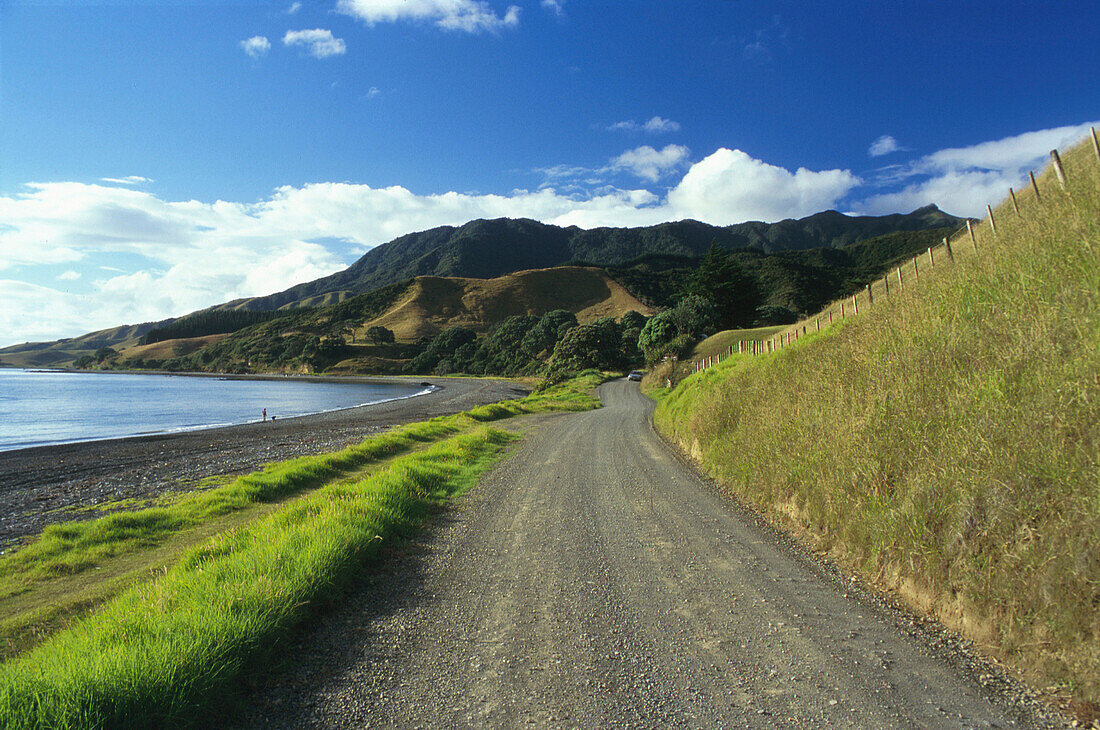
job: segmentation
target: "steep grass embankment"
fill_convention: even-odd
[[[1081,700],[1100,701],[1100,194],[1100,169],[1090,141],[1063,156],[1070,181],[1067,195],[1049,170],[1040,178],[1041,202],[1031,192],[1019,193],[1020,216],[1009,201],[996,208],[997,237],[984,222],[978,229],[978,252],[956,251],[957,265],[940,268],[863,313],[768,356],[736,356],[688,379],[660,401],[655,423],[735,493],[872,580],[892,589],[1002,657],[1040,688],[1054,684]]]
[[[482,425],[395,460],[359,478],[341,478],[354,463],[368,458],[366,445],[328,456],[297,460],[209,494],[222,493],[218,499],[196,498],[217,505],[230,498],[229,511],[254,500],[325,483],[316,490],[247,525],[220,533],[189,551],[150,580],[133,585],[92,614],[33,649],[0,666],[0,725],[7,728],[83,727],[177,727],[197,724],[232,705],[235,686],[251,672],[258,672],[278,657],[282,640],[314,610],[335,598],[382,546],[411,532],[440,502],[470,487],[514,435]],[[417,435],[428,439],[453,433],[456,419],[481,424],[520,414],[551,410],[586,410],[598,404],[589,391],[602,377],[590,374],[558,388],[523,399],[485,406],[427,424]],[[122,552],[136,548],[132,538],[119,529],[135,525],[159,533],[165,509],[133,512],[122,524],[113,516],[84,530],[70,548],[81,554],[100,542]],[[67,535],[55,535],[22,559],[20,569],[43,580],[60,562],[65,550],[56,541]],[[84,557],[67,563],[75,570],[85,562]],[[199,520],[205,513],[191,512],[186,515]]]

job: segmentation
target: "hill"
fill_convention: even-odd
[[[156,328],[165,326],[174,320],[169,319],[156,322],[122,326],[96,331],[77,337],[48,342],[27,343],[0,349],[0,366],[29,368],[56,367],[70,364],[79,357],[91,354],[102,348],[118,348],[136,344],[143,335]]]
[[[585,267],[564,267],[542,270],[524,271],[492,279],[420,277],[350,298],[334,305],[288,311],[279,316],[226,335],[214,335],[208,346],[200,347],[200,338],[157,342],[161,352],[176,352],[169,360],[150,362],[150,344],[122,350],[119,366],[142,365],[178,370],[237,372],[276,371],[318,371],[351,360],[361,369],[396,370],[424,348],[416,343],[458,326],[481,336],[508,318],[520,315],[540,316],[555,309],[571,311],[582,324],[604,317],[618,318],[632,310],[648,315],[653,312],[598,268]],[[365,342],[366,330],[379,325],[393,331],[399,342],[374,346]],[[351,362],[338,369],[349,370]]]
[[[492,279],[421,277],[414,280],[403,298],[380,317],[363,323],[357,329],[373,326],[383,326],[393,331],[398,340],[408,341],[433,336],[450,327],[466,327],[484,334],[494,325],[508,317],[518,315],[541,315],[553,310],[563,309],[574,313],[581,324],[607,316],[618,318],[632,309],[650,317],[654,311],[639,301],[600,269],[588,267],[559,267],[548,269],[522,271]]]
[[[1020,214],[1010,202],[996,208],[996,235],[986,221],[978,226],[977,250],[965,233],[955,238],[955,264],[922,269],[919,281],[909,271],[904,288],[876,298],[874,308],[807,336],[777,352],[760,356],[736,356],[687,379],[660,400],[655,423],[732,491],[852,569],[964,633],[1040,687],[1056,687],[1085,701],[1100,703],[1100,499],[1100,186],[1100,165],[1090,143],[1065,154],[1068,191],[1048,171],[1040,177],[1041,200],[1029,191],[1017,192]]]
[[[342,298],[418,276],[492,278],[517,271],[555,267],[578,262],[601,266],[619,265],[649,254],[699,257],[714,243],[729,250],[751,248],[766,253],[824,247],[837,248],[895,231],[910,231],[959,226],[963,221],[930,205],[905,215],[849,216],[830,210],[797,220],[789,219],[774,223],[750,222],[723,227],[687,220],[637,228],[564,228],[526,219],[475,220],[459,227],[445,226],[403,236],[370,250],[347,270],[270,295],[227,303],[221,307],[267,310],[298,306],[321,297]]]

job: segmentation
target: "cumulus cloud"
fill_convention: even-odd
[[[902,149],[891,135],[883,135],[874,141],[869,147],[868,154],[873,157],[883,156]]]
[[[548,11],[559,17],[564,16],[563,0],[541,0],[541,6]]]
[[[668,193],[667,206],[680,218],[694,218],[717,225],[726,225],[747,220],[773,221],[791,217],[802,217],[831,207],[860,183],[860,179],[847,170],[812,171],[804,168],[792,172],[751,157],[743,151],[722,148],[690,168],[678,185]]]
[[[239,44],[246,54],[255,59],[265,55],[270,49],[270,41],[264,36],[257,35],[242,41]]]
[[[890,170],[889,182],[912,181],[902,189],[872,196],[858,204],[861,210],[874,214],[910,210],[929,204],[935,204],[955,214],[980,217],[987,204],[995,204],[1007,195],[1008,187],[1021,187],[1027,179],[1027,171],[1041,169],[1049,159],[1050,150],[1065,147],[1084,137],[1092,126],[1097,126],[1100,122],[1093,122],[1034,131],[965,147],[944,149],[922,157],[904,166]]]
[[[286,13],[292,15],[297,13],[301,8],[301,2],[294,2],[287,8]]]
[[[282,40],[283,44],[287,46],[304,46],[312,56],[318,59],[322,59],[337,55],[343,55],[346,51],[346,45],[342,39],[334,37],[331,31],[326,29],[287,31]]]
[[[65,281],[74,281],[78,280],[82,277],[82,273],[72,270],[70,270],[65,272],[58,276],[58,280]]]
[[[638,131],[642,131],[650,133],[660,133],[675,132],[681,130],[681,125],[674,121],[657,116],[655,116],[650,119],[640,124],[633,120],[627,120],[614,123],[606,127],[610,131],[626,131],[631,132]]]
[[[474,33],[518,27],[520,8],[514,4],[508,7],[503,16],[498,15],[489,3],[483,0],[339,0],[336,9],[340,12],[357,18],[371,25],[388,22],[411,21],[432,22],[441,29]]]
[[[670,144],[659,150],[647,145],[626,151],[612,160],[611,169],[626,170],[645,180],[654,182],[682,166],[687,161],[690,151],[686,146]]]

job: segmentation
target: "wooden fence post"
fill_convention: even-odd
[[[853,315],[858,315],[858,304],[857,299],[855,294],[852,294]]]
[[[832,324],[833,320],[833,311],[831,308],[829,311],[829,324]]]
[[[934,268],[935,262],[933,252],[931,247],[928,247],[927,252],[928,255],[930,268]]]
[[[1038,202],[1041,202],[1041,195],[1033,172],[1029,170],[1029,176],[1032,187]]]
[[[967,217],[966,223],[967,229],[971,239],[972,243],[974,249],[977,250],[977,245],[976,238],[971,220]]]
[[[919,280],[919,276],[918,257],[914,257],[913,261],[914,269],[914,280],[917,281]]]
[[[1012,187],[1010,187],[1009,190],[1014,210],[1017,215],[1020,215],[1020,211],[1015,193]]]
[[[889,295],[889,272],[887,271],[883,281],[884,283],[884,294],[887,298]]]
[[[815,318],[815,330],[820,333],[820,318]]]
[[[1097,158],[1098,163],[1100,163],[1100,139],[1098,139],[1097,131],[1094,127],[1090,127],[1090,130],[1093,143],[1094,151]]]
[[[1059,182],[1060,182],[1064,189],[1067,184],[1067,180],[1065,171],[1063,167],[1061,159],[1057,149],[1053,149],[1050,154],[1052,158],[1055,172]]]
[[[954,263],[954,257],[949,238],[944,236],[943,242],[945,249],[949,259]]]
[[[846,316],[845,309],[845,302],[841,300],[841,318],[843,318]]]
[[[989,217],[990,224],[991,230],[994,236],[996,236],[996,227],[993,212],[990,205],[987,204],[987,210]]]
[[[868,307],[873,309],[873,296],[871,284],[868,284],[866,288],[868,296]]]
[[[903,279],[901,266],[898,266],[896,270],[898,283],[899,288],[903,288]]]

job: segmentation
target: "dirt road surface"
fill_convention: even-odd
[[[295,658],[248,697],[247,727],[808,727],[1029,727],[1043,724],[1032,703],[998,672],[976,662],[947,633],[890,608],[829,568],[819,564],[740,508],[676,458],[650,426],[651,405],[632,382],[615,381],[599,389],[605,408],[587,413],[541,417],[513,453],[417,541],[391,557],[361,588],[287,653]]]

